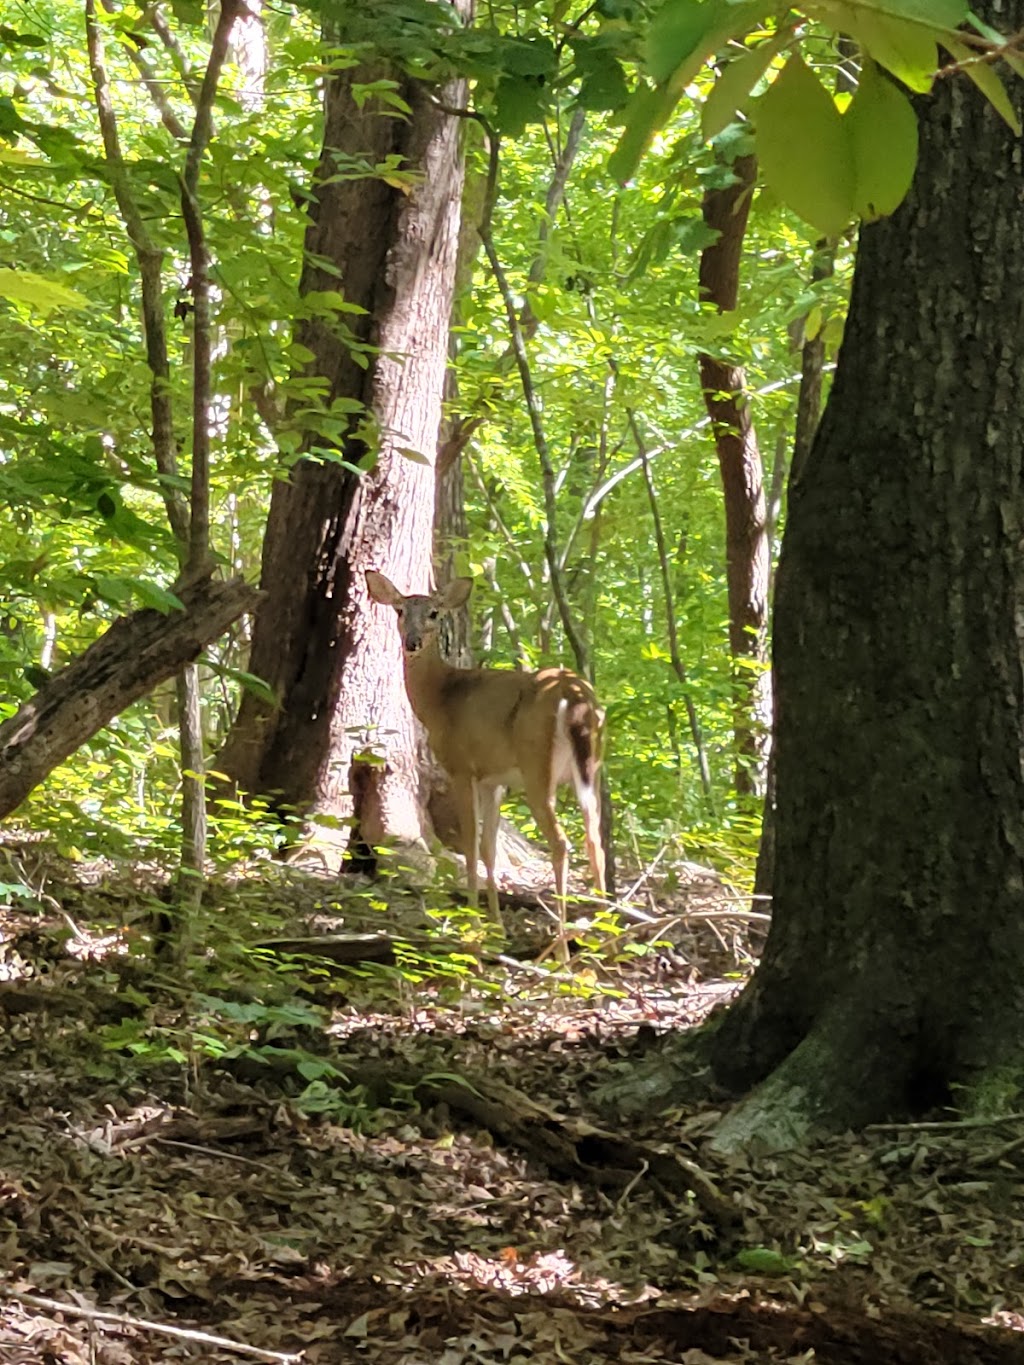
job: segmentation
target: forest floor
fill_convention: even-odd
[[[441,908],[425,916],[423,896],[261,864],[215,887],[188,970],[153,960],[148,935],[163,911],[157,870],[64,864],[44,845],[7,843],[0,860],[0,1364],[109,1365],[177,1360],[442,1365],[764,1362],[1024,1362],[1024,1115],[981,1126],[942,1116],[930,1124],[882,1127],[793,1153],[722,1160],[705,1145],[725,1104],[679,1042],[740,989],[763,942],[764,926],[721,881],[686,864],[634,888],[632,921],[600,915],[579,934],[571,973],[542,958],[548,923],[540,910],[509,905],[505,946],[472,945],[465,918]]]

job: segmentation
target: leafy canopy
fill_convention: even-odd
[[[625,117],[625,128],[610,163],[611,173],[624,182],[632,177],[645,150],[707,63],[715,62],[719,74],[705,104],[703,126],[706,137],[714,138],[741,112],[753,120],[756,150],[766,182],[779,198],[821,233],[835,237],[856,217],[869,221],[894,211],[909,188],[917,161],[916,119],[906,92],[928,92],[946,55],[944,74],[962,73],[974,82],[1016,133],[1021,126],[993,62],[1000,57],[1018,74],[1024,74],[1024,59],[1014,46],[972,13],[966,0],[822,0],[792,8],[764,0],[667,0],[652,21],[646,40],[644,63],[647,76],[632,95]],[[862,68],[855,95],[826,90],[813,62],[826,35],[847,35],[858,46]]]

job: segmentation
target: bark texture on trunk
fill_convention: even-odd
[[[766,652],[770,558],[762,463],[750,406],[744,395],[746,380],[743,365],[704,353],[700,357],[700,379],[716,445],[724,496],[730,649],[735,662],[736,790],[748,793],[757,789],[766,762],[770,722],[767,672],[751,670],[749,661],[764,662]],[[706,191],[703,204],[704,223],[720,232],[719,238],[702,252],[699,273],[700,297],[726,313],[737,306],[740,261],[756,172],[756,158],[744,155],[733,162],[734,183]]]
[[[364,474],[303,460],[273,491],[260,580],[267,598],[256,620],[250,668],[272,685],[281,701],[276,711],[246,696],[219,765],[237,785],[281,804],[355,819],[370,845],[387,836],[414,841],[425,829],[416,764],[417,734],[406,702],[397,632],[386,614],[369,610],[362,570],[380,568],[408,591],[426,590],[430,574],[434,473],[458,235],[462,169],[459,121],[439,111],[437,99],[421,85],[384,68],[360,68],[333,77],[327,89],[324,149],[315,184],[301,294],[338,289],[365,314],[343,314],[345,338],[336,319],[309,308],[296,338],[314,354],[307,375],[325,384],[327,401],[362,401],[375,427],[376,464]],[[391,117],[372,99],[358,109],[351,88],[385,76],[400,81],[400,93],[413,109],[409,120]],[[408,194],[372,174],[353,180],[337,173],[354,159],[377,166],[390,155],[422,179]],[[354,787],[363,809],[355,809],[350,790],[352,760],[369,747],[386,756],[385,764],[357,774]],[[364,462],[368,447],[354,418],[340,452],[351,463]],[[465,101],[461,82],[442,92],[440,103],[460,107]]]
[[[739,1088],[767,1079],[725,1123],[719,1142],[730,1146],[757,1132],[783,1142],[816,1124],[834,1128],[921,1110],[1005,1061],[1020,1067],[1024,992],[1024,380],[1020,351],[1024,328],[1024,235],[1020,230],[1024,148],[965,76],[941,79],[933,98],[920,101],[921,157],[911,196],[891,219],[863,228],[846,334],[825,415],[800,480],[792,487],[775,601],[776,793],[774,921],[761,968],[712,1041],[716,1074]],[[1024,25],[1024,0],[991,2],[985,16],[1010,32]],[[1010,78],[1011,98],[1024,106],[1024,84]]]
[[[0,727],[0,819],[12,812],[45,777],[124,709],[176,673],[245,612],[252,610],[258,597],[254,588],[239,581],[225,582],[205,580],[177,592],[186,609],[165,613],[148,608],[118,619],[101,638],[60,671]]]

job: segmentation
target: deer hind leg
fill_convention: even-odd
[[[481,850],[487,874],[487,890],[488,906],[491,918],[498,926],[502,926],[495,875],[496,851],[502,793],[501,786],[484,785],[479,788],[479,799],[481,822]]]
[[[527,788],[525,792],[526,799],[534,819],[548,846],[554,875],[559,922],[559,932],[563,950],[560,955],[564,958],[568,956],[564,949],[564,935],[566,924],[566,904],[568,857],[568,845],[556,813],[555,790],[551,784],[546,788]]]
[[[599,803],[596,788],[592,784],[580,783],[577,787],[577,796],[583,817],[587,852],[592,881],[595,889],[601,896],[606,892],[605,871],[605,854],[601,835]]]

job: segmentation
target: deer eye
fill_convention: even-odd
[[[432,609],[428,614],[428,619],[431,621],[437,620],[440,614],[439,609]]]

